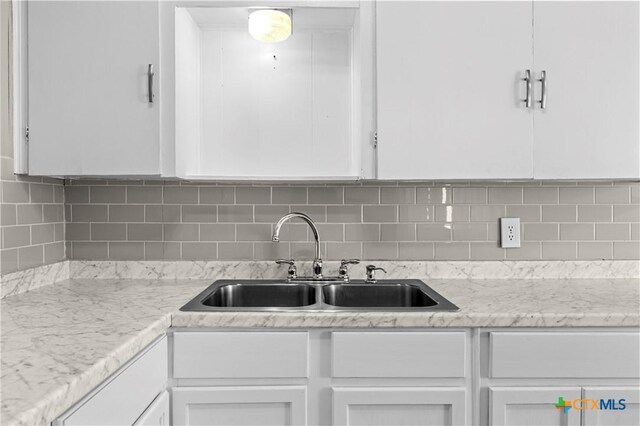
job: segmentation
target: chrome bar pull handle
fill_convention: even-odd
[[[148,67],[148,103],[154,103],[154,97],[153,88],[154,76],[155,74],[153,64],[149,64]]]
[[[531,76],[531,71],[532,70],[528,69],[525,72],[525,76],[522,81],[525,81],[526,87],[526,96],[524,100],[521,100],[526,103],[525,104],[526,108],[531,108],[532,106],[533,87],[533,82]]]
[[[540,108],[542,109],[546,109],[547,99],[547,75],[545,70],[541,70],[541,78],[538,80],[541,84],[541,97],[539,101],[537,102],[540,104]]]

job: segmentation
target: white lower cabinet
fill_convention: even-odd
[[[267,331],[243,330],[218,331],[214,330],[176,331],[173,335],[173,361],[172,418],[175,425],[428,425],[467,425],[472,417],[469,411],[471,382],[469,371],[469,330],[400,330],[396,331],[326,330],[295,331],[271,329]]]
[[[136,426],[165,426],[170,425],[170,400],[168,392],[165,391],[160,394],[135,423]]]
[[[638,330],[628,328],[623,330],[605,329],[556,329],[517,331],[508,329],[480,331],[479,347],[481,362],[480,392],[481,398],[488,393],[488,416],[480,416],[494,426],[544,425],[549,426],[615,426],[640,424],[640,340]],[[484,409],[481,402],[480,413]]]
[[[307,394],[305,386],[234,386],[232,387],[194,387],[176,388],[173,392],[173,425],[179,425],[303,425],[307,424],[306,415]]]
[[[556,425],[561,426],[636,426],[640,424],[640,388],[629,386],[611,387],[607,386],[581,387],[558,387],[491,387],[490,392],[490,424],[494,426],[544,425],[549,426]],[[560,406],[563,402],[569,404],[566,410]]]
[[[348,387],[333,387],[333,425],[361,426],[368,425],[392,426],[407,425],[443,426],[448,425],[467,425],[465,388],[429,387],[364,387],[360,388]]]
[[[364,330],[300,329],[236,330],[209,329],[171,330],[169,340],[163,336],[142,351],[117,372],[57,419],[52,425],[332,425],[384,425],[605,426],[640,426],[640,342],[638,328],[608,329],[433,329]]]
[[[624,387],[587,387],[583,388],[583,399],[598,400],[601,409],[595,410],[587,410],[583,411],[583,426],[635,426],[640,425],[640,387]]]
[[[572,409],[566,410],[556,406],[560,397],[565,401],[570,401],[581,398],[581,387],[491,387],[490,392],[490,424],[494,426],[534,426],[538,425],[551,426],[580,426],[580,412]]]
[[[160,423],[155,423],[155,415],[146,422],[141,422],[145,414],[149,413],[150,406],[165,389],[168,377],[168,354],[167,337],[162,337],[142,351],[124,366],[79,402],[54,421],[52,425],[131,425],[137,422],[147,425]],[[159,415],[157,419],[163,418]]]

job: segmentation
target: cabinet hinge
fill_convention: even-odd
[[[376,131],[374,131],[373,136],[373,144],[374,148],[377,148],[378,146],[378,132]]]
[[[25,131],[25,138],[26,142],[29,142],[30,137],[29,130],[29,126],[26,126]]]

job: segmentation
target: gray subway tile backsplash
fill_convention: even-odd
[[[550,223],[576,222],[577,218],[577,205],[542,205],[542,221]]]
[[[198,204],[199,200],[199,191],[197,187],[181,186],[164,186],[163,189],[163,202],[166,204]]]
[[[380,187],[380,204],[416,204],[416,187]]]
[[[132,241],[163,241],[163,225],[159,223],[132,223],[127,225],[127,240]]]
[[[577,241],[594,240],[595,236],[595,231],[594,224],[576,223],[578,224],[560,224],[560,239],[563,240]]]
[[[629,186],[615,186],[611,187],[595,187],[595,202],[598,204],[626,204],[630,202],[630,196],[631,192]]]
[[[613,242],[613,258],[616,260],[636,260],[640,259],[640,243],[636,242]]]
[[[488,190],[488,200],[489,204],[522,204],[523,200],[523,188],[519,187],[489,187]]]
[[[236,187],[236,204],[267,204],[271,203],[271,187]]]
[[[398,247],[398,255],[399,259],[408,260],[432,260],[434,257],[434,243],[430,242],[399,242]]]
[[[91,239],[95,241],[122,241],[127,239],[127,225],[119,223],[118,224],[110,223],[91,223]]]
[[[32,226],[31,231],[31,238],[32,244],[36,245],[40,244],[51,243],[55,241],[55,223],[48,223],[46,224],[40,224]]]
[[[272,187],[272,204],[303,204],[307,202],[307,187]]]
[[[573,260],[577,258],[577,242],[572,242],[546,241],[542,243],[542,260]]]
[[[344,198],[344,188],[340,187],[308,187],[308,204],[343,204]]]
[[[620,241],[629,240],[631,236],[630,228],[630,224],[622,223],[600,223],[595,225],[595,237],[597,240],[614,241]]]
[[[355,186],[345,188],[344,196],[344,200],[345,204],[379,204],[380,200],[380,188],[376,187],[359,187]]]
[[[144,259],[144,242],[109,242],[108,251],[109,249],[109,260],[139,260]]]
[[[126,200],[126,188],[122,186],[91,186],[90,189],[90,195],[89,199],[91,204],[110,203],[124,203]]]
[[[126,186],[126,199],[127,203],[138,204],[145,204],[162,203],[163,201],[162,187],[144,186]]]
[[[524,187],[523,190],[523,204],[557,204],[558,202],[559,192],[558,188],[554,187]]]
[[[115,204],[109,206],[108,213],[110,223],[111,222],[122,222],[126,223],[137,222],[145,222],[145,205],[125,205]]]
[[[583,187],[577,186],[575,187],[559,187],[559,204],[594,204],[594,187]]]
[[[223,187],[199,187],[199,196],[200,204],[231,204],[235,203],[235,188],[222,186]]]
[[[612,210],[613,210],[611,205],[579,205],[577,209],[578,215],[578,222],[590,222],[594,223],[599,222],[612,222]]]
[[[300,211],[309,214],[319,225],[323,258],[332,260],[353,257],[369,260],[555,260],[640,259],[640,183],[543,182],[447,183],[366,182],[353,184],[239,185],[214,183],[99,180],[70,181],[64,187],[58,180],[3,180],[2,243],[3,274],[23,267],[56,261],[67,257],[76,259],[167,260],[270,260],[278,257],[311,258],[314,250],[311,234],[304,223],[295,220],[283,227],[280,244],[270,241],[274,223],[287,212]],[[504,250],[498,246],[500,217],[520,217],[522,225],[522,248]]]

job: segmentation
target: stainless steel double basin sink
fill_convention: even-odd
[[[181,308],[181,311],[287,311],[314,310],[337,311],[458,311],[457,307],[420,280],[382,280],[372,283],[356,280],[346,283],[327,281],[290,282],[274,280],[220,280],[213,284]]]

